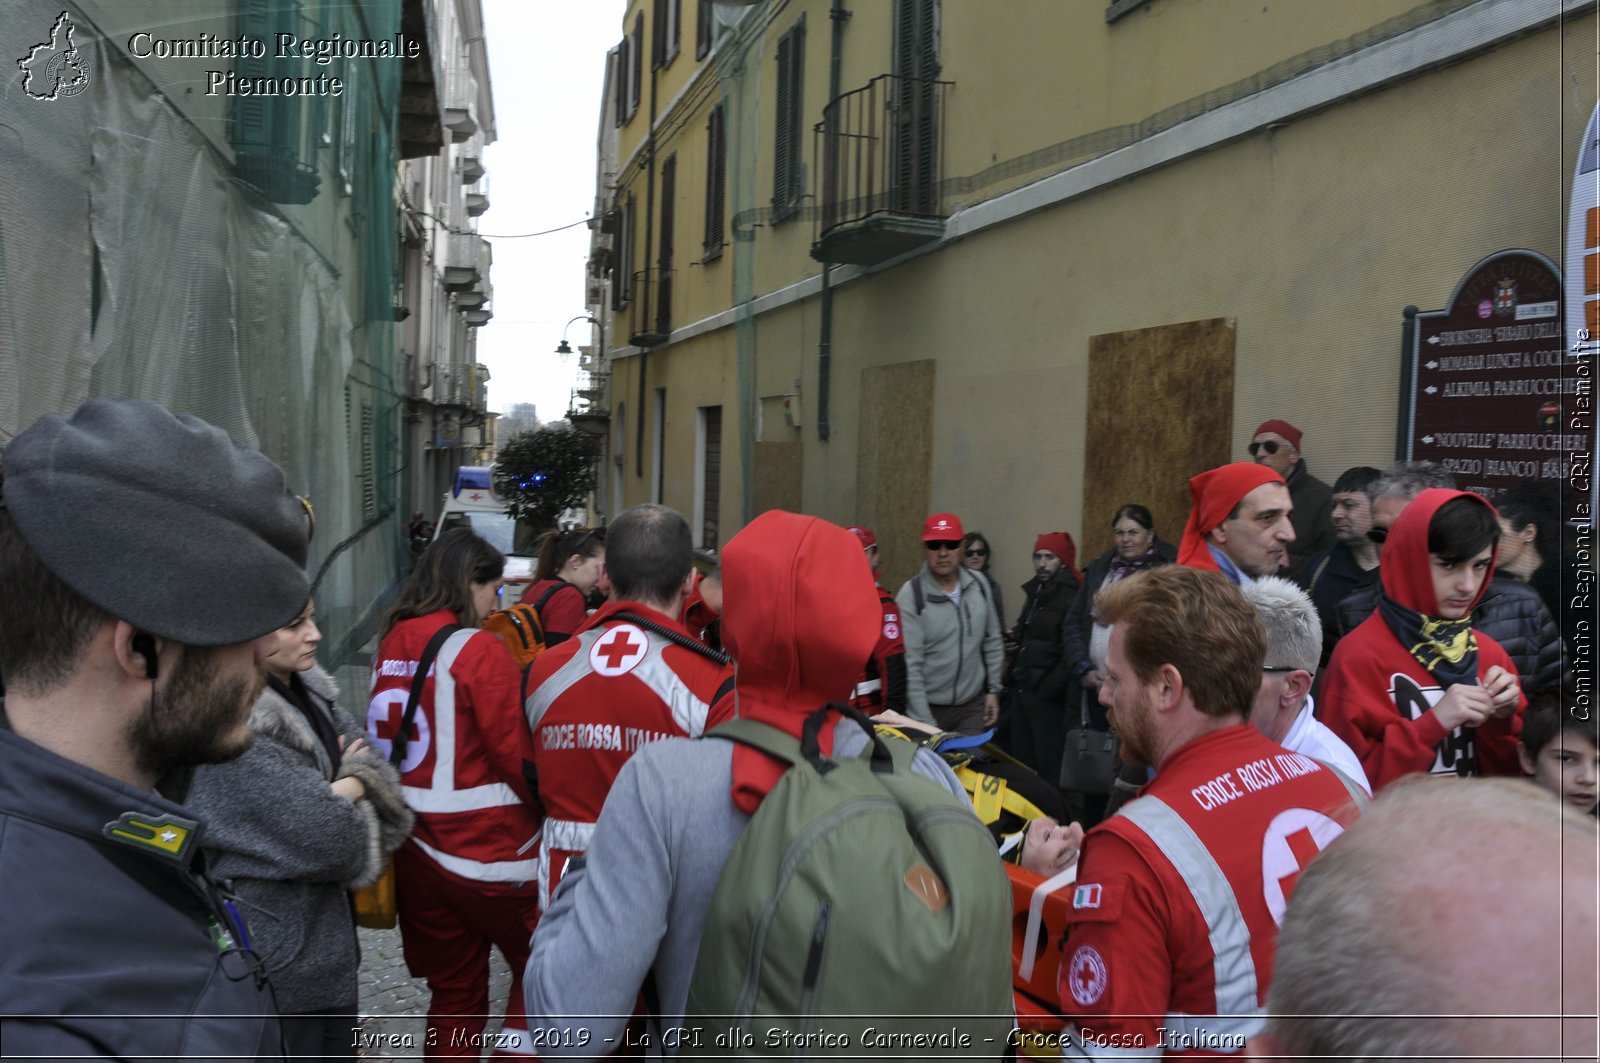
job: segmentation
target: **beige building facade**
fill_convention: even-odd
[[[1176,540],[1187,508],[1186,478],[1244,454],[1257,423],[1282,417],[1302,428],[1309,471],[1330,483],[1349,465],[1384,465],[1396,456],[1404,308],[1441,308],[1474,263],[1503,248],[1526,248],[1561,263],[1573,164],[1596,99],[1594,5],[1553,0],[1355,0],[1339,4],[1174,0],[1065,5],[1046,0],[765,0],[756,4],[633,0],[610,66],[607,111],[616,146],[599,177],[607,211],[591,262],[593,308],[606,317],[610,423],[602,495],[618,507],[657,499],[690,515],[700,545],[713,550],[759,511],[776,506],[875,527],[891,583],[914,570],[922,515],[950,509],[992,537],[1001,581],[1022,583],[1035,533],[1067,529],[1086,558],[1110,546],[1109,515],[1123,501],[1149,504],[1164,537]]]

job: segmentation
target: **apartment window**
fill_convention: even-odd
[[[631,192],[625,201],[616,207],[617,217],[612,272],[612,309],[619,310],[627,305],[632,294],[632,269],[635,234],[636,197]]]
[[[680,49],[681,0],[655,0],[654,13],[653,66],[660,67],[669,64],[676,56]]]
[[[774,183],[772,214],[774,222],[782,221],[798,212],[802,195],[801,141],[802,135],[804,38],[804,16],[779,39],[777,53]]]
[[[700,407],[697,430],[696,493],[695,516],[699,547],[714,550],[719,547],[720,483],[722,444],[722,406]]]
[[[713,10],[713,0],[698,0],[697,4],[696,27],[696,59],[703,59],[710,53],[712,46],[714,33]]]
[[[672,264],[675,252],[676,153],[663,160],[661,174],[661,199],[660,246],[658,262],[658,280],[655,330],[664,335],[670,332]]]
[[[640,104],[642,88],[644,20],[641,12],[636,17],[630,43],[630,64],[631,68],[629,117],[636,112]]]
[[[615,112],[614,121],[617,126],[623,125],[631,115],[629,108],[629,73],[631,66],[628,58],[629,42],[625,36],[617,47],[610,52],[608,58],[612,72],[613,107]]]
[[[726,158],[725,107],[720,104],[712,110],[707,122],[707,155],[705,199],[705,225],[703,262],[721,256],[725,243]]]

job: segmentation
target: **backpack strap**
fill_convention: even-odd
[[[704,737],[719,738],[757,750],[795,767],[803,760],[808,763],[820,774],[826,774],[836,766],[836,762],[823,756],[820,750],[820,729],[830,711],[835,711],[856,721],[865,728],[872,742],[872,771],[892,774],[894,770],[892,754],[879,736],[869,718],[852,706],[839,702],[830,702],[807,716],[799,740],[772,725],[759,721],[741,718],[728,721],[707,732]]]
[[[451,635],[464,628],[460,625],[446,624],[433,635],[419,658],[417,670],[413,677],[408,699],[399,730],[391,744],[390,763],[398,769],[404,760],[409,742],[409,732],[418,710],[422,688],[430,670],[440,650]]]
[[[918,618],[922,615],[925,605],[925,597],[920,578],[920,572],[913,577],[911,582],[914,601],[916,607],[915,611]]]
[[[683,648],[722,665],[729,664],[730,655],[714,649],[683,633],[627,610],[621,610],[606,619],[622,619],[635,624],[664,638]]]
[[[555,593],[566,587],[570,587],[576,591],[582,596],[582,592],[574,585],[558,579],[554,585],[546,589],[533,606],[534,610],[538,613],[542,629],[543,625],[542,613],[547,602]]]

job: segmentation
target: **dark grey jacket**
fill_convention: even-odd
[[[219,887],[208,877],[202,849],[207,829],[192,810],[54,755],[13,733],[0,717],[0,894],[6,908],[0,926],[0,1043],[8,1055],[64,1058],[75,1056],[179,1059],[282,1059],[282,1042],[272,997],[259,963],[226,928],[231,919]]]
[[[188,800],[213,824],[205,844],[217,874],[232,880],[272,976],[280,1010],[290,1013],[356,1005],[359,956],[348,890],[375,881],[385,867],[386,855],[405,841],[413,817],[402,801],[394,768],[374,754],[361,764],[334,765],[301,711],[268,687],[253,707],[249,724],[257,739],[239,760],[197,769]],[[349,738],[363,737],[363,728],[333,704],[337,691],[331,677],[317,667],[301,675],[317,707],[327,712],[337,732]],[[367,787],[367,798],[353,804],[331,793],[330,782],[344,775],[356,775]]]
[[[1550,685],[1561,682],[1567,672],[1561,632],[1537,592],[1527,585],[1508,578],[1495,576],[1472,614],[1473,627],[1501,645],[1515,665],[1523,691],[1530,698]],[[1337,607],[1337,620],[1341,639],[1376,610],[1382,583],[1360,589],[1342,600]]]

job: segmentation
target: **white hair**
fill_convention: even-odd
[[[1245,584],[1240,588],[1248,602],[1257,610],[1266,633],[1266,664],[1299,668],[1315,674],[1320,663],[1323,637],[1321,621],[1313,603],[1305,591],[1295,584],[1281,577],[1267,576]]]

